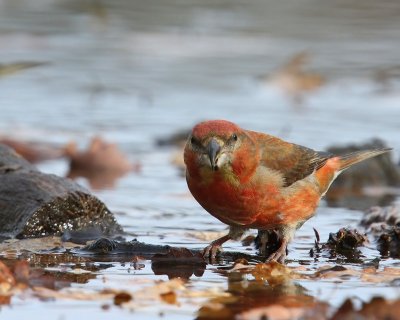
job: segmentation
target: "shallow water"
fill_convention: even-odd
[[[61,146],[73,139],[85,148],[93,135],[100,135],[109,141],[116,142],[132,161],[141,162],[141,172],[129,174],[117,181],[115,188],[93,191],[116,213],[118,220],[132,236],[149,243],[201,248],[209,242],[192,237],[198,231],[222,232],[226,228],[205,212],[190,196],[180,171],[170,161],[176,149],[172,147],[157,147],[156,140],[191,126],[198,121],[213,118],[230,119],[249,129],[264,131],[315,149],[323,149],[331,145],[365,141],[378,136],[394,149],[393,156],[397,162],[400,145],[400,82],[399,74],[400,38],[399,5],[396,1],[326,2],[303,0],[294,3],[290,1],[151,1],[26,1],[2,0],[0,4],[0,64],[18,61],[40,61],[48,64],[0,78],[0,134],[31,141],[50,142]],[[2,307],[0,313],[6,319],[37,318],[45,311],[52,318],[73,319],[84,315],[106,320],[109,316],[130,317],[130,312],[113,306],[108,312],[101,309],[102,302],[57,300],[45,301],[19,295],[13,297],[11,306]],[[305,49],[311,53],[310,69],[318,72],[328,79],[327,85],[305,97],[299,106],[277,88],[260,83],[257,77],[274,71],[292,55]],[[342,208],[330,208],[323,202],[314,218],[310,219],[297,233],[289,252],[290,265],[307,264],[311,270],[330,261],[324,255],[316,261],[308,256],[314,241],[313,227],[317,228],[324,242],[330,233],[344,226],[356,226],[362,213]],[[398,289],[386,285],[367,285],[356,279],[342,282],[300,280],[295,283],[308,295],[337,307],[348,297],[356,296],[365,302],[377,294],[391,299],[399,295]],[[106,285],[119,288],[141,289],[143,279],[166,279],[166,275],[154,275],[149,261],[142,270],[132,271],[130,265],[112,261],[112,267],[97,271],[97,277],[86,283],[72,285],[86,290],[98,290]],[[135,310],[135,315],[151,319],[161,313],[175,319],[193,318],[201,302],[181,304],[179,308],[163,304]],[[202,277],[192,277],[189,284],[194,288],[228,288],[227,276],[215,272],[217,266],[209,266]],[[38,164],[41,170],[63,175],[67,172],[66,160],[54,160]],[[224,249],[253,253],[237,242],[229,242]],[[386,83],[376,82],[374,76],[378,71],[390,69]],[[371,260],[380,255],[372,249],[365,249],[366,258]],[[387,259],[381,265],[397,265],[398,261]],[[81,184],[89,185],[83,178]]]

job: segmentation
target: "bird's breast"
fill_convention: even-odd
[[[244,184],[233,178],[216,172],[211,180],[207,179],[199,182],[195,179],[191,179],[190,174],[187,178],[189,189],[197,201],[211,214],[223,222],[229,225],[238,225],[251,226],[261,215],[270,217],[271,223],[277,223],[274,219],[281,203],[279,187],[273,183],[265,183],[261,185],[253,180]]]

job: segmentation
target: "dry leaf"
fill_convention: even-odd
[[[160,296],[161,300],[168,304],[177,304],[177,294],[173,291],[172,291],[165,293],[161,293]]]
[[[15,278],[17,282],[22,283],[28,284],[29,283],[30,275],[30,269],[29,262],[25,260],[19,260],[15,263],[14,268],[14,272]]]
[[[191,232],[187,232],[184,234],[188,237],[207,242],[209,242],[219,238],[226,234],[226,231],[222,231],[218,232],[214,231],[189,231]]]
[[[273,261],[268,263],[260,263],[256,265],[254,269],[251,273],[257,280],[266,281],[271,285],[281,284],[291,279],[291,275],[292,273],[291,269],[277,262]]]
[[[121,293],[117,293],[114,297],[114,304],[119,306],[120,305],[124,303],[128,302],[132,300],[132,295],[126,292],[119,292]]]
[[[80,289],[70,289],[70,288],[59,291],[54,290],[42,287],[34,287],[33,290],[36,296],[43,299],[58,299],[79,300],[92,301],[113,299],[114,294],[107,291],[97,292],[87,292]]]
[[[16,281],[12,273],[8,267],[1,261],[0,262],[0,295],[5,295],[9,294],[12,288],[16,285]]]
[[[265,307],[252,309],[237,316],[238,320],[262,319],[275,320],[288,320],[297,319],[303,316],[305,312],[305,309],[297,308],[287,308],[281,305],[274,305],[276,304]]]

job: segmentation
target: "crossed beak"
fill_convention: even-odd
[[[208,144],[207,147],[207,151],[210,161],[212,170],[214,171],[218,170],[218,167],[217,162],[219,153],[221,149],[221,147],[217,140],[213,138],[212,138]]]

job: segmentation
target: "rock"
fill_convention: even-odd
[[[84,188],[68,179],[40,172],[32,165],[7,146],[0,145],[0,239],[18,237],[16,238],[39,237],[53,235],[60,235],[66,230],[76,230],[94,227],[99,228],[103,234],[113,234],[122,232],[122,228],[116,221],[114,216],[109,210],[106,205]]]

